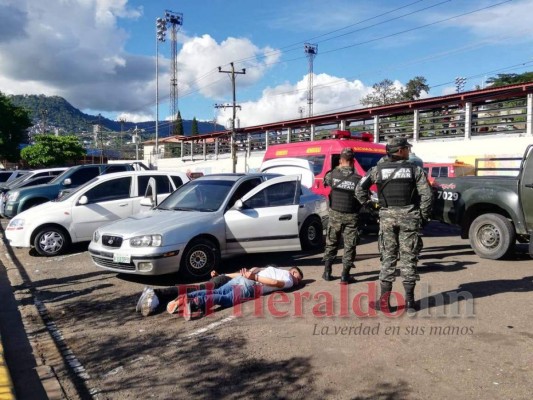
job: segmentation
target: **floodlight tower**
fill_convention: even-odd
[[[159,42],[165,42],[166,38],[166,23],[165,19],[161,18],[157,18],[156,21],[156,113],[155,136],[155,147],[154,152],[155,164],[157,167],[157,160],[159,153],[159,141],[158,143],[159,134],[158,130],[159,122],[158,124],[159,118]]]
[[[175,122],[176,122],[179,109],[178,106],[178,79],[177,56],[177,34],[183,22],[183,14],[170,11],[171,10],[165,10],[165,20],[168,26],[170,24],[171,56],[171,67],[170,90],[170,99],[171,115]],[[174,128],[174,124],[171,124],[171,133]]]
[[[466,78],[464,77],[457,77],[455,78],[456,92],[458,93],[462,92],[463,89],[466,83]]]
[[[308,111],[308,116],[311,117],[313,116],[313,63],[318,51],[318,45],[316,44],[304,43],[304,51],[308,59],[309,68],[308,75],[308,91],[307,95]]]

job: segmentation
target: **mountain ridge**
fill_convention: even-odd
[[[140,135],[145,139],[152,137],[155,133],[155,121],[131,122],[126,121],[123,123],[106,118],[100,115],[96,116],[84,113],[70,104],[67,100],[60,96],[30,95],[9,95],[8,97],[15,106],[23,108],[27,110],[33,125],[30,129],[30,133],[56,132],[80,136],[92,134],[94,125],[99,124],[105,129],[116,132],[129,132],[136,128],[145,132]],[[214,129],[214,122],[197,121],[199,135],[225,129],[222,125],[216,124]],[[172,136],[168,128],[168,121],[159,121],[158,135],[162,138]],[[183,120],[183,130],[186,136],[192,135],[192,120]]]

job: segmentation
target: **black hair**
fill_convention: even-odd
[[[297,270],[301,277],[302,280],[304,276],[304,275],[302,271],[299,267],[295,266],[294,266],[290,268],[292,270],[293,269]]]

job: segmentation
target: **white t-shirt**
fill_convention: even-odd
[[[258,273],[259,276],[273,279],[284,282],[284,287],[282,288],[274,287],[276,286],[263,285],[263,294],[267,294],[279,290],[291,288],[293,285],[293,281],[291,275],[288,270],[281,269],[272,267],[269,267],[262,270]]]

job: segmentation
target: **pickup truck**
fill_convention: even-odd
[[[8,195],[3,213],[4,217],[11,218],[19,213],[37,205],[44,203],[57,198],[60,192],[71,190],[86,183],[95,177],[100,175],[109,173],[134,170],[136,168],[131,164],[88,164],[84,165],[80,165],[69,168],[49,183],[11,190]]]
[[[432,185],[435,195],[433,218],[442,222],[456,225],[461,228],[461,237],[469,240],[472,248],[479,257],[490,259],[500,259],[513,250],[516,242],[529,243],[529,254],[533,256],[533,145],[529,145],[520,163],[517,176],[480,176],[479,172],[474,176],[469,176],[450,178],[436,178]],[[513,170],[513,168],[499,168],[503,170]],[[497,173],[498,167],[492,172]]]

